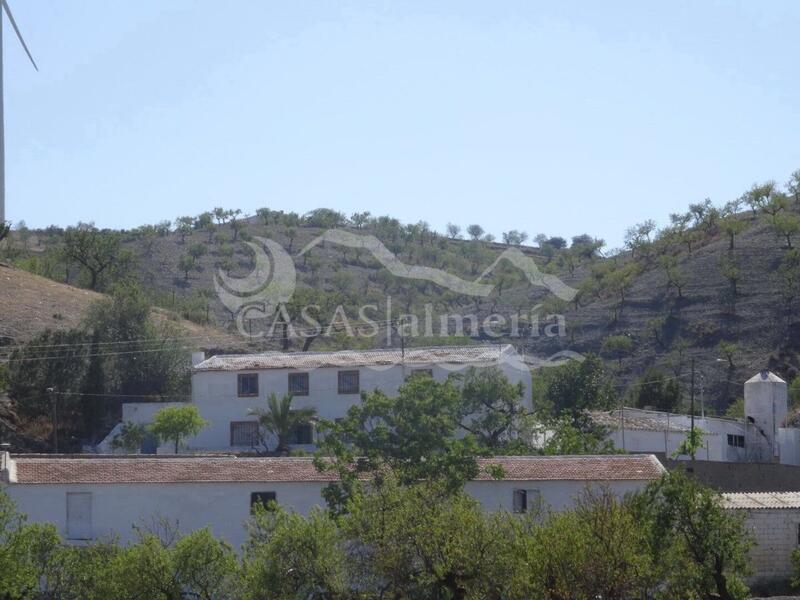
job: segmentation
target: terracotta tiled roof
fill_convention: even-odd
[[[501,465],[505,472],[504,480],[531,481],[563,480],[574,481],[608,481],[631,480],[649,480],[656,479],[666,472],[664,468],[655,456],[647,454],[633,454],[631,455],[605,455],[522,457],[500,457],[479,460],[482,466],[496,464]],[[483,470],[478,480],[491,479]]]
[[[722,493],[722,504],[725,509],[795,509],[800,508],[800,492],[749,492],[745,493]]]
[[[478,345],[468,346],[409,348],[402,350],[398,348],[358,351],[351,350],[332,352],[269,352],[260,354],[238,355],[216,355],[194,366],[195,371],[229,371],[294,368],[299,369],[308,369],[330,367],[379,366],[389,366],[399,364],[482,364],[491,365],[512,357],[518,357],[512,345]]]
[[[16,458],[16,484],[94,484],[212,482],[326,482],[335,479],[331,474],[317,472],[311,458],[223,457],[168,457],[153,458],[131,457],[101,458],[53,458],[28,456]],[[500,457],[480,460],[481,465],[501,465],[505,471],[507,480],[527,481],[550,480],[606,481],[625,480],[648,480],[658,478],[665,470],[653,455],[609,455],[605,456],[516,457]],[[479,480],[487,480],[492,478],[482,469]]]

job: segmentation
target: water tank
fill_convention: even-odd
[[[746,430],[746,444],[748,459],[763,462],[773,462],[778,460],[780,453],[778,439],[778,430],[784,423],[787,413],[787,383],[772,372],[764,370],[744,383],[744,406]]]

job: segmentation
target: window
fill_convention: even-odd
[[[359,379],[359,371],[354,370],[352,371],[340,371],[338,374],[338,394],[357,394],[360,392]]]
[[[288,392],[295,396],[305,396],[309,394],[309,373],[290,373],[288,376]]]
[[[251,447],[257,445],[259,441],[259,425],[257,421],[241,421],[230,423],[230,446],[244,446]]]
[[[258,374],[254,373],[238,374],[238,396],[244,397],[258,396]]]
[[[745,439],[743,435],[727,434],[727,442],[729,446],[741,448],[745,448]]]
[[[313,444],[313,426],[309,423],[297,425],[292,433],[290,444],[305,445]]]
[[[92,538],[92,519],[91,515],[92,501],[92,493],[73,493],[67,492],[66,497],[67,529],[67,538],[73,540],[88,540]]]
[[[265,491],[261,492],[252,492],[250,496],[250,502],[251,512],[256,505],[261,504],[266,510],[274,510],[274,506],[271,504],[276,502],[276,493],[271,491]]]
[[[513,512],[518,513],[525,513],[529,511],[538,509],[541,501],[540,496],[540,492],[536,490],[517,489],[513,491]]]

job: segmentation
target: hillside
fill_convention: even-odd
[[[0,262],[0,305],[2,309],[0,316],[0,347],[15,345],[28,341],[46,329],[64,330],[78,326],[92,303],[104,297],[103,294],[53,281]],[[241,339],[216,328],[173,317],[164,309],[156,308],[151,316],[156,320],[174,320],[185,333],[187,345],[210,349],[241,346]]]
[[[520,315],[520,328],[538,323],[538,335],[513,335],[508,324],[493,338],[484,330],[471,333],[473,341],[508,341],[528,355],[544,358],[563,350],[601,353],[618,376],[620,392],[631,391],[648,368],[657,367],[688,390],[691,360],[695,358],[697,390],[709,409],[723,411],[741,392],[740,384],[756,370],[768,367],[791,379],[797,374],[800,331],[796,314],[800,266],[791,262],[797,251],[788,246],[800,225],[797,202],[774,189],[758,200],[756,186],[739,201],[717,209],[708,203],[695,206],[660,232],[645,224],[643,234],[631,234],[626,250],[602,254],[591,236],[578,236],[570,246],[539,236],[539,246],[507,245],[485,239],[465,240],[433,232],[423,223],[404,225],[389,217],[345,216],[325,209],[303,216],[264,209],[257,217],[241,218],[232,210],[186,218],[173,229],[167,223],[123,232],[96,232],[118,237],[130,271],[160,306],[190,318],[200,338],[214,325],[230,333],[221,344],[216,328],[208,331],[205,346],[231,350],[280,348],[294,350],[463,342],[449,334],[404,335],[386,328],[387,317],[395,326],[403,313],[441,315],[474,314],[481,322],[491,314]],[[367,304],[376,306],[369,316],[381,325],[377,336],[349,338],[338,325],[330,336],[283,340],[282,329],[257,320],[249,322],[249,336],[236,334],[232,314],[219,300],[213,284],[217,272],[241,278],[255,269],[254,252],[244,243],[257,236],[276,241],[292,256],[298,276],[294,304],[320,306],[313,315],[325,326],[336,320],[339,305],[355,326],[364,325],[357,308]],[[39,326],[54,326],[78,317],[83,303],[96,294],[38,278],[36,286],[2,290],[3,299],[20,308],[3,314],[0,330],[22,339]],[[432,267],[469,282],[491,284],[492,292],[484,298],[458,293],[432,282],[396,277],[369,251],[328,240],[299,252],[330,228],[378,238],[403,265]],[[65,271],[53,257],[64,231],[53,230],[15,233],[12,243],[14,261],[28,269],[85,286],[88,280],[85,271],[74,267]],[[533,261],[542,273],[555,275],[579,292],[573,301],[558,300],[547,288],[532,284],[510,261],[495,262],[510,248]],[[630,339],[629,347],[615,350],[603,343],[619,335]],[[546,327],[558,321],[553,315],[562,315],[560,336],[546,336]],[[735,243],[732,250],[729,232],[734,231]],[[743,212],[743,201],[755,208]],[[300,310],[290,302],[287,310]]]

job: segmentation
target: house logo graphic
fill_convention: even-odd
[[[473,282],[438,268],[406,264],[393,253],[375,236],[358,234],[340,229],[332,229],[317,237],[299,251],[296,256],[302,256],[320,244],[328,243],[367,251],[394,276],[407,279],[429,281],[458,294],[475,297],[488,297],[495,288],[494,284],[483,282],[501,262],[506,261],[521,271],[531,285],[543,287],[564,301],[572,301],[578,292],[553,274],[542,273],[532,258],[526,255],[518,248],[507,248]],[[214,279],[215,289],[223,305],[234,315],[240,332],[246,335],[245,319],[269,319],[284,304],[290,301],[296,289],[297,275],[293,258],[278,242],[262,237],[256,237],[246,243],[255,254],[255,268],[244,278],[231,277],[220,268]]]

